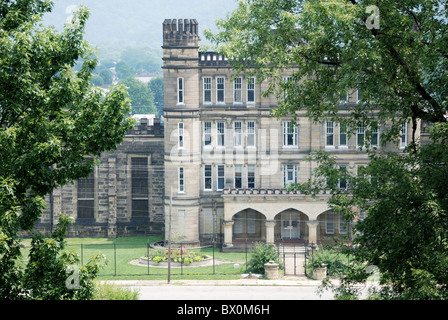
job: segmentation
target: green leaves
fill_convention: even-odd
[[[53,29],[39,25],[40,16],[52,8],[51,1],[36,0],[28,1],[5,1],[0,4],[0,256],[0,298],[26,298],[30,291],[32,298],[75,298],[76,294],[58,291],[66,278],[65,265],[74,261],[68,256],[61,258],[60,253],[67,228],[64,218],[53,236],[53,240],[47,240],[40,236],[35,238],[28,268],[25,272],[16,260],[20,258],[18,231],[32,231],[36,221],[45,207],[44,197],[56,188],[88,175],[93,169],[93,161],[85,161],[86,157],[94,159],[103,152],[113,150],[122,140],[126,131],[131,128],[133,122],[129,116],[130,105],[125,88],[121,86],[114,87],[107,93],[91,87],[90,81],[97,62],[92,54],[93,50],[83,40],[84,30],[89,14],[87,9],[81,7],[60,35]],[[95,275],[97,266],[92,265],[85,271],[87,279]],[[78,59],[82,59],[82,66],[77,73],[73,68]],[[86,282],[84,288],[90,289],[82,293],[87,296],[92,286]]]

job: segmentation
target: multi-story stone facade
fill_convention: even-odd
[[[314,198],[301,194],[286,191],[284,187],[291,182],[305,182],[310,178],[316,165],[306,159],[313,150],[324,150],[334,154],[341,169],[352,170],[368,164],[369,159],[366,151],[359,148],[365,141],[367,129],[359,127],[356,136],[349,136],[339,124],[330,121],[314,122],[302,113],[298,113],[297,124],[293,126],[290,118],[278,119],[271,116],[270,111],[279,104],[274,96],[265,97],[261,94],[267,87],[266,82],[258,83],[254,77],[235,73],[226,58],[216,53],[199,51],[200,40],[197,20],[166,19],[163,23],[163,46],[165,101],[165,211],[166,232],[172,229],[172,234],[182,238],[184,243],[195,245],[214,239],[223,239],[225,246],[231,246],[239,240],[262,240],[273,244],[276,240],[317,242],[351,232],[345,221],[331,211],[327,204],[328,195],[323,194]],[[379,152],[388,151],[400,152],[410,138],[410,131],[405,123],[403,127],[401,140],[382,149],[379,143],[381,128],[372,131],[371,143],[379,148]],[[346,107],[341,107],[341,113],[347,112],[347,106],[357,103],[357,93],[355,89],[351,94],[341,100]]]
[[[354,170],[368,164],[369,156],[361,147],[366,140],[366,133],[371,131],[370,144],[378,147],[378,152],[401,152],[411,138],[411,128],[405,123],[400,139],[384,147],[379,144],[381,128],[369,131],[361,127],[350,137],[338,123],[329,121],[313,122],[302,112],[297,113],[297,123],[293,125],[292,118],[277,119],[271,115],[271,110],[279,104],[274,96],[262,95],[268,84],[245,74],[236,74],[225,57],[213,52],[200,52],[199,24],[195,19],[177,20],[166,19],[163,23],[164,125],[157,119],[141,119],[133,130],[129,131],[116,151],[103,154],[92,176],[56,190],[47,197],[47,208],[36,227],[47,230],[57,223],[57,212],[69,213],[76,221],[69,231],[69,236],[114,236],[146,234],[165,231],[165,237],[180,241],[185,245],[197,246],[214,240],[222,243],[224,247],[230,247],[242,240],[265,241],[273,244],[276,240],[314,243],[342,235],[350,235],[350,228],[345,221],[331,211],[327,203],[329,195],[323,194],[313,197],[294,192],[288,192],[285,187],[290,183],[308,181],[317,165],[307,159],[313,150],[324,150],[335,155],[341,170]],[[348,113],[350,106],[357,103],[358,92],[355,90],[341,101],[341,114]],[[348,187],[341,181],[340,188]]]
[[[79,180],[56,190],[46,198],[47,208],[35,228],[49,232],[57,224],[58,214],[62,212],[68,214],[74,218],[74,224],[69,228],[68,236],[93,236],[112,237],[128,235],[141,235],[155,233],[161,233],[164,225],[163,216],[164,172],[164,159],[163,155],[164,133],[163,127],[158,118],[138,118],[135,127],[126,134],[123,141],[115,151],[102,154],[100,160],[100,164],[96,166],[94,171],[88,178]]]

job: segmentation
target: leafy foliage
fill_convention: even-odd
[[[446,75],[448,67],[447,34],[448,21],[446,5],[443,1],[383,1],[374,3],[379,12],[379,26],[368,26],[370,1],[355,1],[245,0],[239,2],[239,7],[226,19],[218,22],[219,31],[215,34],[207,31],[207,37],[219,46],[219,50],[228,57],[236,71],[244,71],[254,74],[259,82],[266,80],[269,87],[264,94],[275,93],[281,102],[271,113],[277,117],[296,117],[299,111],[304,111],[308,117],[318,122],[329,120],[338,122],[347,129],[348,134],[355,134],[357,126],[366,126],[366,138],[375,123],[381,126],[381,143],[383,147],[397,143],[402,123],[412,123],[412,140],[404,153],[378,152],[374,149],[366,149],[370,154],[371,162],[355,176],[353,167],[345,172],[338,170],[338,157],[316,149],[309,159],[320,164],[309,181],[291,187],[312,196],[325,190],[331,196],[328,204],[350,222],[361,213],[367,218],[356,223],[353,254],[358,264],[350,268],[338,289],[342,296],[352,296],[355,291],[353,284],[367,281],[366,266],[375,265],[380,269],[382,288],[377,297],[392,299],[448,299],[448,279],[446,275],[448,247],[446,229],[448,222],[448,200],[446,196],[448,131],[448,79]],[[419,145],[417,126],[424,122],[432,124],[431,138],[427,144]],[[358,103],[343,103],[339,96],[358,90]],[[348,189],[337,188],[341,178],[348,182]],[[292,72],[290,81],[282,80],[285,70]]]
[[[275,245],[257,242],[251,252],[251,257],[247,264],[247,271],[258,274],[264,274],[264,264],[270,261],[278,262],[278,253]]]
[[[132,121],[128,116],[131,107],[124,86],[116,86],[106,93],[89,85],[97,62],[88,44],[83,41],[83,33],[89,14],[85,7],[77,11],[60,34],[52,28],[45,28],[39,23],[43,13],[51,11],[52,2],[35,0],[31,1],[8,1],[0,3],[0,221],[0,299],[35,298],[56,298],[59,285],[52,282],[61,280],[64,264],[75,262],[72,255],[60,256],[62,247],[62,232],[56,233],[51,241],[35,234],[28,268],[24,271],[18,261],[21,255],[18,232],[31,231],[45,206],[44,197],[56,188],[88,175],[93,169],[95,160],[102,152],[113,150],[121,142],[126,131],[132,127]],[[94,266],[86,268],[86,280],[97,272]],[[73,70],[78,59],[83,61],[78,71]],[[62,221],[61,230],[66,230],[66,223]],[[51,283],[55,286],[54,292],[50,293]]]

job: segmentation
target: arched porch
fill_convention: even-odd
[[[297,243],[302,242],[308,239],[308,227],[307,223],[309,219],[307,215],[295,209],[291,208],[292,209],[287,209],[277,214],[274,219],[276,223],[274,227],[274,237],[276,241],[281,241],[284,243]]]
[[[324,196],[311,197],[302,194],[292,193],[285,190],[267,190],[263,189],[255,190],[225,190],[222,196],[224,201],[224,217],[223,221],[224,233],[224,246],[233,247],[234,237],[239,233],[234,231],[235,225],[238,219],[237,213],[242,219],[244,214],[240,213],[246,211],[246,219],[241,220],[248,222],[247,215],[252,210],[257,212],[258,217],[253,221],[259,221],[251,228],[255,228],[253,235],[257,235],[259,240],[269,243],[275,243],[275,241],[282,238],[297,239],[311,243],[316,243],[319,241],[318,234],[318,229],[319,225],[318,216],[322,213],[330,209],[327,203],[328,195]],[[235,215],[237,219],[233,219]]]

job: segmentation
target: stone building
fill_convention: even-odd
[[[160,119],[134,116],[136,124],[133,130],[128,131],[122,142],[115,151],[102,154],[100,160],[100,164],[96,166],[95,170],[88,178],[79,180],[55,190],[51,195],[47,196],[47,208],[35,228],[49,232],[57,223],[57,215],[61,212],[71,215],[75,221],[68,231],[68,236],[91,236],[112,237],[130,235],[143,235],[153,233],[161,233],[163,228],[164,162],[163,152],[164,132]]]
[[[341,170],[354,170],[368,163],[368,154],[359,147],[365,142],[366,128],[359,127],[355,136],[349,136],[339,124],[330,121],[312,122],[303,112],[298,114],[298,124],[293,126],[290,118],[278,120],[270,115],[270,110],[278,105],[274,96],[265,97],[261,94],[267,87],[266,83],[258,83],[254,77],[235,73],[226,58],[213,52],[200,52],[199,47],[200,41],[197,21],[193,19],[168,19],[163,22],[163,61],[165,96],[165,211],[166,233],[170,230],[186,244],[195,245],[221,239],[225,247],[236,245],[241,240],[260,240],[272,243],[278,240],[300,242],[317,242],[351,232],[347,223],[327,206],[328,194],[323,194],[314,198],[301,194],[286,191],[284,187],[291,182],[305,182],[310,178],[315,164],[305,160],[312,150],[324,150],[336,155]],[[404,124],[400,142],[386,146],[386,150],[400,152],[410,138],[409,126]],[[358,92],[354,91],[340,100],[345,106],[356,104]],[[383,151],[379,143],[381,128],[372,131],[371,143]],[[345,188],[345,183],[341,180],[340,187]],[[341,107],[341,114],[348,109]]]
[[[46,198],[48,207],[36,227],[46,230],[57,223],[57,212],[69,213],[76,221],[69,231],[69,236],[106,236],[139,235],[165,231],[165,238],[171,230],[171,238],[191,246],[203,245],[215,240],[227,247],[237,246],[240,241],[293,242],[320,242],[337,236],[350,234],[350,226],[327,206],[329,194],[321,194],[314,198],[303,194],[286,191],[285,186],[293,182],[305,182],[310,178],[316,165],[306,159],[313,150],[325,150],[335,155],[341,170],[354,170],[369,163],[368,154],[359,147],[366,141],[366,128],[359,127],[355,136],[349,136],[339,124],[331,121],[312,122],[303,112],[298,114],[297,125],[293,126],[290,118],[276,119],[269,112],[279,104],[274,96],[265,97],[261,94],[267,87],[266,82],[258,83],[254,77],[235,73],[226,58],[213,52],[200,52],[199,23],[193,19],[166,19],[163,26],[164,125],[157,119],[140,118],[134,130],[127,133],[122,144],[113,152],[103,154],[95,171],[89,178],[80,180],[56,190]],[[411,138],[410,126],[405,124],[399,141],[382,149],[379,143],[381,128],[372,131],[371,144],[378,146],[379,151],[400,152]],[[347,108],[356,103],[359,93],[355,90],[341,100],[341,114],[348,113]],[[346,188],[346,182],[340,181],[340,188]]]

